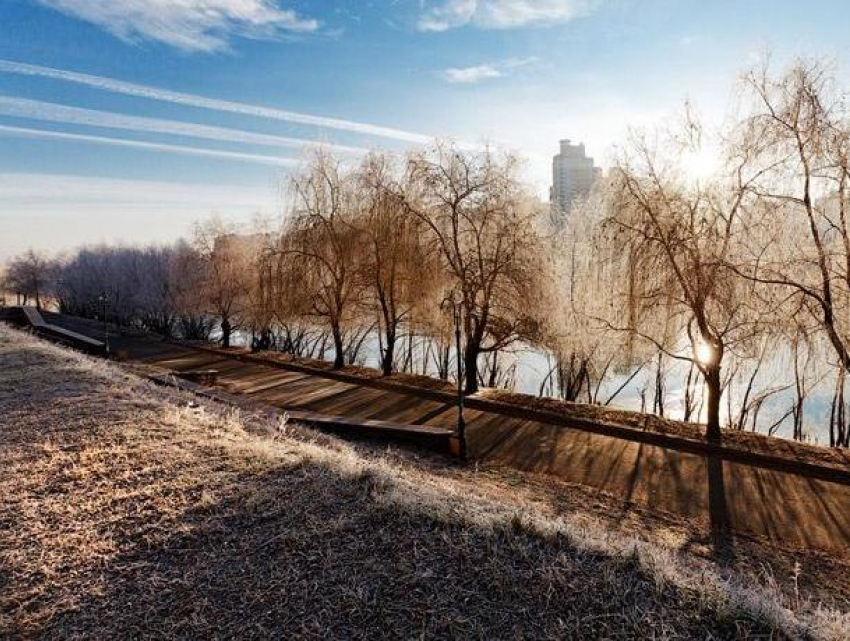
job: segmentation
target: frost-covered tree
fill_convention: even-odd
[[[537,331],[537,322],[532,311],[537,305],[540,264],[535,248],[538,240],[533,223],[536,213],[533,203],[519,177],[519,161],[514,155],[498,153],[489,148],[479,152],[467,152],[453,145],[437,144],[432,149],[412,155],[409,162],[416,187],[408,192],[406,201],[411,213],[419,219],[425,228],[427,241],[436,256],[462,311],[463,353],[466,393],[473,393],[479,388],[479,357],[502,349],[523,338],[529,338]]]
[[[173,276],[173,261],[177,251],[176,246],[138,248],[101,246],[81,249],[57,268],[57,295],[60,307],[64,312],[90,317],[101,317],[105,312],[112,320],[124,325],[135,325],[163,335],[170,335],[174,329],[177,316],[176,291]]]
[[[274,249],[274,274],[278,285],[279,305],[287,313],[298,313],[312,317],[327,325],[332,337],[334,349],[334,368],[345,366],[345,331],[357,313],[364,287],[360,271],[363,257],[363,240],[353,221],[356,209],[355,176],[325,151],[319,150],[310,159],[304,170],[291,180],[292,210],[278,244]]]
[[[837,85],[833,71],[824,62],[798,60],[784,72],[773,76],[767,63],[745,75],[742,111],[734,139],[740,156],[745,156],[757,172],[746,192],[750,200],[748,227],[749,260],[740,270],[741,275],[762,285],[760,295],[783,301],[784,320],[814,332],[831,348],[842,380],[850,367],[850,230],[847,211],[850,204],[850,117],[846,92]],[[848,445],[850,435],[843,427],[839,440]],[[797,418],[795,432],[800,431]]]
[[[54,264],[45,256],[31,249],[10,260],[5,270],[5,281],[6,287],[15,293],[21,304],[26,305],[32,300],[40,310],[44,298],[49,292],[53,278],[54,270]]]
[[[546,267],[542,274],[544,303],[539,310],[540,334],[538,339],[541,346],[554,356],[554,364],[543,383],[544,388],[566,400],[609,403],[624,387],[601,399],[600,392],[605,381],[613,371],[629,372],[625,380],[630,381],[640,368],[640,361],[647,359],[647,354],[641,353],[627,335],[612,329],[599,318],[605,317],[614,301],[610,279],[621,277],[617,271],[612,272],[612,262],[601,260],[598,248],[601,225],[606,216],[607,194],[600,188],[575,203],[567,220],[547,225]]]
[[[609,181],[610,199],[600,246],[602,258],[612,264],[611,283],[615,296],[610,308],[609,326],[647,342],[671,358],[692,364],[701,374],[706,388],[707,437],[720,440],[720,404],[724,386],[723,369],[730,351],[741,350],[761,329],[762,311],[753,305],[752,284],[738,276],[734,268],[740,262],[742,209],[747,188],[753,178],[746,158],[733,159],[731,164],[712,175],[700,176],[688,171],[688,158],[701,157],[709,141],[695,117],[689,111],[678,128],[652,136],[633,134],[629,145],[623,150]]]

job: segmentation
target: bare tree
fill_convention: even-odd
[[[175,260],[183,249],[180,244],[173,246],[152,246],[144,248],[103,246],[83,249],[57,267],[56,291],[61,311],[100,319],[105,314],[112,320],[124,325],[134,325],[164,335],[171,335],[179,318],[178,312],[180,289],[174,277],[177,264]]]
[[[407,194],[406,204],[428,231],[428,242],[449,278],[462,310],[465,392],[474,393],[479,388],[479,356],[496,351],[536,332],[536,322],[529,310],[534,310],[539,271],[533,247],[536,241],[532,220],[535,212],[518,178],[518,160],[510,154],[501,156],[489,149],[475,153],[463,152],[453,145],[437,144],[432,150],[413,155],[410,160],[411,174],[416,182],[416,189]]]
[[[283,291],[302,291],[292,286],[292,282],[281,282],[279,278],[278,257],[276,252],[280,237],[266,228],[260,228],[242,239],[249,257],[247,287],[244,307],[242,312],[244,329],[250,334],[250,348],[255,351],[270,350],[275,340],[273,327],[278,311],[278,298]]]
[[[406,176],[395,176],[393,162],[388,156],[373,154],[366,158],[357,172],[357,200],[360,204],[354,223],[365,243],[362,272],[377,314],[380,333],[381,370],[385,376],[393,373],[396,348],[402,323],[409,319],[415,308],[426,301],[437,285],[438,275],[421,238],[423,230],[421,221],[409,213],[405,205]]]
[[[220,320],[221,338],[222,346],[226,348],[230,346],[232,332],[240,328],[243,321],[243,313],[250,282],[251,251],[252,245],[250,238],[238,235],[233,228],[217,218],[213,218],[195,226],[193,245],[203,264],[204,279],[201,283],[203,309],[214,315]]]
[[[170,273],[172,293],[181,338],[188,340],[209,340],[215,325],[215,317],[207,312],[204,286],[208,276],[206,263],[197,251],[188,244],[183,243],[176,246],[172,257]]]
[[[363,250],[359,232],[353,224],[354,200],[353,177],[342,169],[339,162],[321,150],[313,155],[304,171],[292,180],[294,202],[292,214],[274,252],[276,279],[279,285],[298,291],[290,291],[284,302],[299,312],[327,321],[334,344],[334,368],[345,366],[344,324],[354,315],[363,289],[363,281],[360,271]]]
[[[831,69],[822,62],[798,60],[785,73],[772,77],[767,62],[744,77],[744,112],[736,133],[736,144],[747,152],[759,174],[747,187],[748,196],[752,201],[748,223],[749,260],[740,270],[741,275],[762,285],[759,294],[786,301],[786,314],[794,314],[800,324],[814,324],[835,355],[838,367],[838,379],[843,380],[850,365],[850,231],[847,218],[850,199],[850,130],[845,93],[838,89]],[[801,418],[795,414],[795,433],[799,432]]]
[[[557,385],[557,394],[565,400],[578,401],[583,393],[590,403],[612,402],[623,388],[616,390],[605,399],[600,399],[599,395],[604,383],[613,372],[625,373],[629,382],[637,375],[649,355],[636,353],[622,334],[612,330],[599,320],[616,301],[612,298],[613,289],[607,285],[610,267],[599,258],[596,235],[606,215],[606,194],[601,190],[595,190],[589,196],[574,203],[571,216],[565,221],[559,220],[548,228],[547,264],[544,270],[544,302],[536,312],[540,320],[539,344],[555,357],[550,377]]]
[[[31,249],[11,260],[6,268],[6,286],[16,294],[19,304],[27,305],[31,299],[35,302],[36,307],[41,309],[43,298],[47,294],[51,281],[53,264],[43,255]]]
[[[722,370],[726,353],[741,346],[757,332],[758,311],[749,306],[748,284],[728,266],[737,262],[739,226],[745,182],[745,161],[732,165],[727,179],[704,179],[688,175],[681,167],[682,156],[703,153],[704,132],[692,114],[687,113],[681,128],[669,135],[659,134],[653,141],[635,133],[630,149],[624,152],[610,181],[611,197],[609,214],[600,237],[607,259],[621,271],[614,282],[620,301],[611,307],[616,320],[609,326],[630,332],[672,358],[692,364],[702,375],[706,389],[707,437],[720,440],[720,402],[723,391]],[[689,349],[683,350],[680,343],[686,337]]]

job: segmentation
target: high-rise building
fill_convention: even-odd
[[[601,175],[601,169],[594,166],[593,159],[586,156],[584,143],[573,145],[569,139],[560,140],[560,151],[553,159],[553,183],[550,192],[550,203],[557,220],[562,220],[569,213],[574,199],[588,195],[594,183]]]

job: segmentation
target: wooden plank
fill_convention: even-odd
[[[60,336],[65,339],[74,343],[85,345],[85,346],[99,349],[104,347],[104,342],[96,340],[69,330],[53,325],[45,324],[41,329],[52,334]]]
[[[189,353],[171,356],[164,358],[149,359],[148,362],[165,368],[174,370],[178,372],[186,370],[190,370],[204,368],[215,368],[215,364],[225,362],[221,356],[216,356],[199,352],[187,352]]]
[[[220,379],[231,391],[248,395],[253,395],[283,385],[293,382],[309,378],[307,375],[284,371],[272,373],[257,373],[250,376],[239,378],[234,378],[225,376]]]
[[[352,387],[349,391],[342,395],[324,399],[310,404],[309,409],[322,413],[357,416],[367,413],[377,399],[382,397],[386,393],[374,389],[359,387]]]
[[[335,388],[339,383],[329,380],[324,379],[317,380],[310,378],[308,379],[282,384],[256,394],[252,394],[252,397],[271,403],[285,407],[289,407],[296,403],[306,395],[314,391],[331,388]]]
[[[47,326],[47,324],[42,317],[40,313],[35,307],[27,306],[23,306],[22,309],[27,321],[35,328],[42,328]]]

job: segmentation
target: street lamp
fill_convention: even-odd
[[[110,354],[109,341],[108,327],[107,316],[107,310],[108,298],[106,294],[102,294],[98,300],[102,303],[103,313],[104,342],[105,346],[105,353],[108,358]]]
[[[463,378],[463,354],[461,340],[462,306],[456,299],[455,291],[451,290],[445,296],[441,304],[441,309],[450,309],[455,332],[455,338],[457,373],[457,404],[458,410],[456,430],[456,435],[458,446],[458,453],[461,459],[466,460],[467,456],[467,447],[465,430],[464,407]]]

